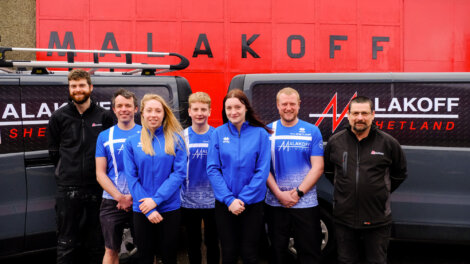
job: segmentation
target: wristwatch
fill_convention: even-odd
[[[302,198],[304,196],[304,192],[302,191],[297,187],[296,190],[299,197],[300,198]]]

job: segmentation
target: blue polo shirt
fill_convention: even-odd
[[[185,208],[200,209],[215,208],[215,200],[213,190],[208,177],[206,168],[207,160],[207,154],[210,138],[214,129],[212,126],[205,134],[198,134],[193,131],[192,127],[189,127],[184,130],[184,137],[188,154],[188,168],[186,178],[183,182],[181,190],[181,206]]]
[[[294,189],[300,185],[308,173],[311,168],[311,156],[323,156],[323,142],[320,130],[314,125],[299,119],[297,124],[291,127],[284,127],[279,119],[276,125],[275,133],[271,135],[270,139],[272,144],[274,140],[274,145],[271,145],[271,151],[274,156],[274,166],[271,162],[271,173],[273,174],[277,184],[282,191]],[[305,194],[293,208],[304,208],[313,207],[318,205],[316,187],[315,185],[310,191]],[[268,187],[268,190],[265,201],[268,205],[275,206],[282,206]],[[274,123],[267,125],[272,129]]]
[[[130,194],[126,178],[124,174],[123,156],[124,144],[127,138],[136,134],[140,134],[141,129],[141,125],[135,125],[131,130],[123,130],[118,127],[118,124],[106,130],[101,132],[98,137],[96,147],[95,157],[105,157],[107,160],[107,175],[120,193],[125,194]],[[108,199],[115,199],[110,194],[103,190],[103,198]]]

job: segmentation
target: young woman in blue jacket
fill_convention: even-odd
[[[266,192],[266,183],[270,167],[270,151],[269,130],[255,113],[247,97],[241,90],[236,89],[228,92],[223,101],[223,109],[222,113],[224,124],[214,130],[209,145],[207,163],[207,173],[213,189],[216,200],[215,208],[216,222],[222,249],[222,257],[223,263],[236,263],[240,254],[244,263],[258,263],[259,238],[263,229],[263,202]]]
[[[141,133],[130,137],[126,140],[124,154],[124,166],[129,187],[133,200],[135,239],[139,256],[139,263],[154,263],[154,257],[157,245],[160,251],[163,263],[176,263],[177,247],[177,242],[180,220],[180,186],[186,176],[187,156],[183,140],[180,134],[183,129],[162,97],[154,94],[146,94],[141,101],[141,109],[142,129]]]

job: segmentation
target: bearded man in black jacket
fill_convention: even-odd
[[[355,98],[350,102],[348,115],[349,127],[331,136],[325,149],[325,175],[334,185],[333,211],[337,241],[338,263],[359,263],[359,242],[364,243],[366,263],[387,263],[387,253],[392,221],[390,205],[391,193],[407,178],[407,172],[405,156],[398,141],[388,134],[376,128],[373,124],[375,113],[372,101],[366,97],[360,96]]]
[[[104,246],[99,218],[99,211],[101,202],[102,190],[96,179],[95,168],[95,147],[98,134],[113,125],[113,118],[111,112],[104,109],[91,101],[90,96],[93,89],[89,73],[80,69],[70,71],[68,78],[69,94],[71,100],[68,104],[54,112],[50,118],[47,133],[49,144],[49,156],[56,166],[55,177],[57,186],[56,205],[57,237],[57,263],[102,263]]]

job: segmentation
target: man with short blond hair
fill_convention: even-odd
[[[292,229],[298,257],[300,263],[319,263],[321,258],[321,242],[322,238],[316,189],[315,185],[323,173],[323,140],[318,127],[297,118],[300,107],[300,95],[294,88],[286,87],[278,92],[276,97],[278,110],[281,118],[268,126],[275,132],[271,135],[271,154],[272,160],[271,171],[268,178],[267,184],[269,188],[266,197],[266,219],[268,226],[268,234],[270,238],[272,251],[272,263],[287,263],[286,257],[290,234]]]

